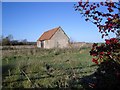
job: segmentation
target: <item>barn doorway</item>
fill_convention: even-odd
[[[41,48],[44,48],[44,41],[41,41]]]

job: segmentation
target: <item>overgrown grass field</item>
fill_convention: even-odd
[[[94,73],[97,68],[91,60],[93,58],[89,55],[90,47],[82,47],[79,49],[75,48],[69,49],[41,49],[37,48],[21,49],[12,49],[2,50],[2,82],[3,88],[59,88],[64,87],[64,88],[68,87],[72,87],[83,88],[81,84],[79,83],[79,79],[83,77],[91,74]]]

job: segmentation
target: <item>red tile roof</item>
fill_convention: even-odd
[[[52,29],[45,32],[44,32],[38,40],[39,41],[46,40],[50,40],[51,38],[56,32],[60,27],[58,27],[53,29]]]

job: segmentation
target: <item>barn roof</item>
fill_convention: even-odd
[[[38,40],[39,41],[46,40],[50,40],[51,38],[56,32],[60,27],[61,26],[54,28],[43,33],[41,36]]]

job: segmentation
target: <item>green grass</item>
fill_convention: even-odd
[[[3,80],[3,88],[23,88],[21,87],[28,88],[32,88],[36,87],[43,88],[48,88],[65,87],[69,87],[71,86],[71,82],[73,77],[77,77],[81,78],[84,76],[90,75],[91,74],[95,71],[97,67],[96,66],[92,66],[93,64],[91,61],[92,57],[89,54],[90,48],[72,49],[54,49],[46,50],[48,49],[43,49],[33,48],[35,49],[31,49],[9,50],[3,50],[2,66],[3,70],[2,76]],[[76,83],[73,87],[77,87],[82,88],[81,84]],[[49,71],[46,67],[47,64],[50,68],[49,69]]]

